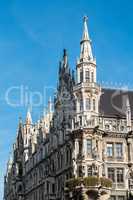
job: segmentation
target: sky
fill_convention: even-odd
[[[19,116],[22,116],[24,122],[29,103],[32,111],[33,121],[36,121],[42,114],[45,108],[48,96],[55,92],[57,81],[59,60],[61,59],[64,47],[68,50],[69,60],[69,64],[72,69],[75,69],[76,60],[80,52],[80,43],[82,32],[83,19],[84,14],[88,16],[88,23],[89,33],[92,41],[93,49],[93,53],[97,61],[97,68],[98,82],[107,87],[117,87],[119,86],[133,88],[133,82],[132,78],[133,70],[133,25],[132,21],[133,17],[133,0],[113,0],[109,1],[105,0],[48,0],[0,0],[0,86],[0,200],[2,200],[3,192],[3,177],[6,170],[6,164],[12,149],[12,145],[15,140],[17,129]],[[34,106],[31,106],[31,100],[26,101],[27,97],[31,99]],[[38,104],[38,96],[41,100]]]

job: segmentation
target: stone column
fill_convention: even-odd
[[[131,145],[130,141],[127,145],[128,151],[128,162],[131,162]]]

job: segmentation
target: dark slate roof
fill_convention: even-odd
[[[133,118],[133,91],[122,90],[118,89],[111,89],[103,88],[102,90],[102,94],[100,98],[99,109],[100,113],[105,116],[108,117],[112,117],[125,118],[126,116],[125,112],[126,110],[126,105],[127,97],[129,98],[129,102],[130,102],[132,118]]]

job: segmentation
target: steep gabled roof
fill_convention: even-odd
[[[120,89],[112,89],[102,88],[102,94],[100,98],[99,106],[99,110],[100,114],[101,114],[107,117],[116,117],[125,118],[126,116],[126,103],[128,97],[129,99],[129,103],[130,103],[132,119],[133,119],[133,91],[129,91]]]

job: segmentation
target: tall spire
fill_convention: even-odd
[[[22,126],[22,117],[20,115],[19,119],[19,123],[18,127],[21,128]]]
[[[51,95],[48,102],[48,113],[51,113],[52,111],[52,102]]]
[[[126,114],[127,128],[129,132],[131,129],[131,109],[129,99],[129,98],[127,95],[126,102]]]
[[[82,38],[82,41],[88,40],[89,41],[90,40],[89,37],[88,29],[87,24],[88,17],[86,16],[84,16],[83,19],[84,25],[83,23],[84,26]]]
[[[63,64],[65,68],[68,67],[68,60],[67,51],[68,50],[64,49],[63,60]]]
[[[21,136],[22,138],[22,129],[23,125],[22,118],[20,116],[19,118],[18,131],[18,137],[20,137]]]
[[[26,124],[30,125],[31,123],[32,125],[32,119],[31,115],[30,108],[28,108],[26,119]]]
[[[81,48],[80,59],[81,61],[85,60],[86,61],[93,60],[92,50],[91,46],[91,42],[88,31],[87,23],[88,17],[86,16],[84,16],[83,21],[83,32],[82,39],[80,45],[81,43]]]

